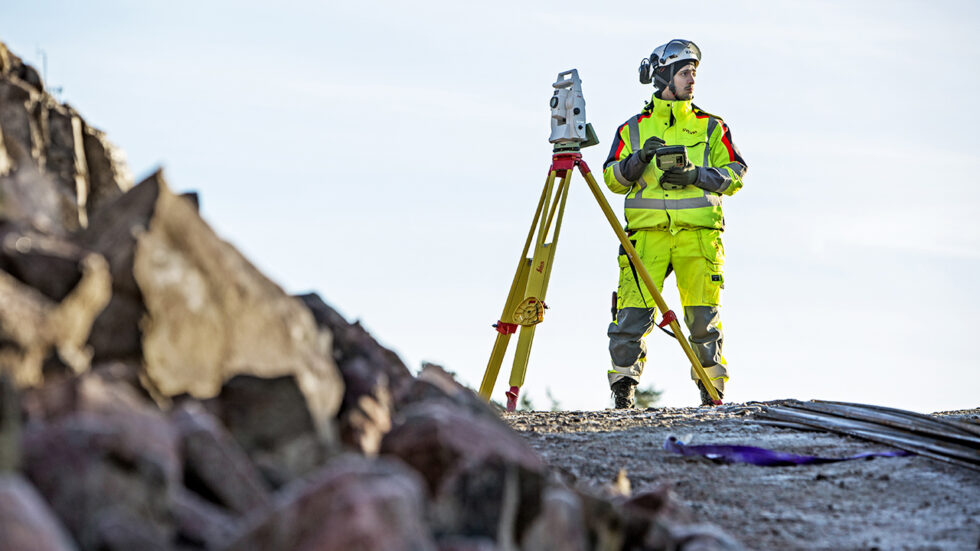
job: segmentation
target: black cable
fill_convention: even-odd
[[[627,255],[626,255],[630,266],[634,281],[637,286],[641,299],[644,303],[644,307],[649,308],[644,296],[642,288],[640,284],[636,268],[631,258]],[[658,325],[659,329],[671,337],[676,339],[676,335],[672,332]],[[623,249],[622,244],[619,248]],[[623,253],[625,255],[625,249]]]

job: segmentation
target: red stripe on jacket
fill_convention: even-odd
[[[722,122],[723,131],[722,142],[726,147],[728,151],[730,159],[730,162],[734,162],[736,160],[734,151],[731,142],[730,137],[730,133],[727,126]]]
[[[624,147],[625,143],[621,136],[621,131],[622,133],[623,128],[628,125],[624,124],[617,130],[617,137],[620,143],[615,153],[614,158],[615,160],[619,160],[620,155]]]

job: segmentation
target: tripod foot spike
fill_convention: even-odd
[[[516,410],[520,387],[516,386],[511,386],[510,390],[506,392],[507,400],[507,411],[514,411]]]

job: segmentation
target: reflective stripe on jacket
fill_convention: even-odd
[[[681,229],[704,228],[725,229],[721,195],[732,195],[742,187],[747,166],[733,142],[730,130],[722,119],[701,110],[689,101],[669,101],[654,96],[643,112],[631,118],[618,129],[609,156],[603,166],[605,183],[613,193],[626,194],[625,205],[627,227],[634,230],[657,229],[675,232]],[[634,152],[639,151],[646,140],[653,136],[661,137],[668,145],[684,145],[690,161],[701,167],[697,184],[678,190],[665,190],[658,184],[662,173],[652,160],[644,169]]]

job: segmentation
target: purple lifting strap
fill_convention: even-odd
[[[709,459],[725,463],[746,463],[761,466],[780,466],[829,463],[842,461],[880,457],[897,457],[914,455],[916,454],[902,450],[878,452],[868,452],[841,458],[830,458],[799,455],[750,446],[732,445],[686,445],[675,437],[670,435],[664,443],[664,450],[688,456],[703,456]]]

